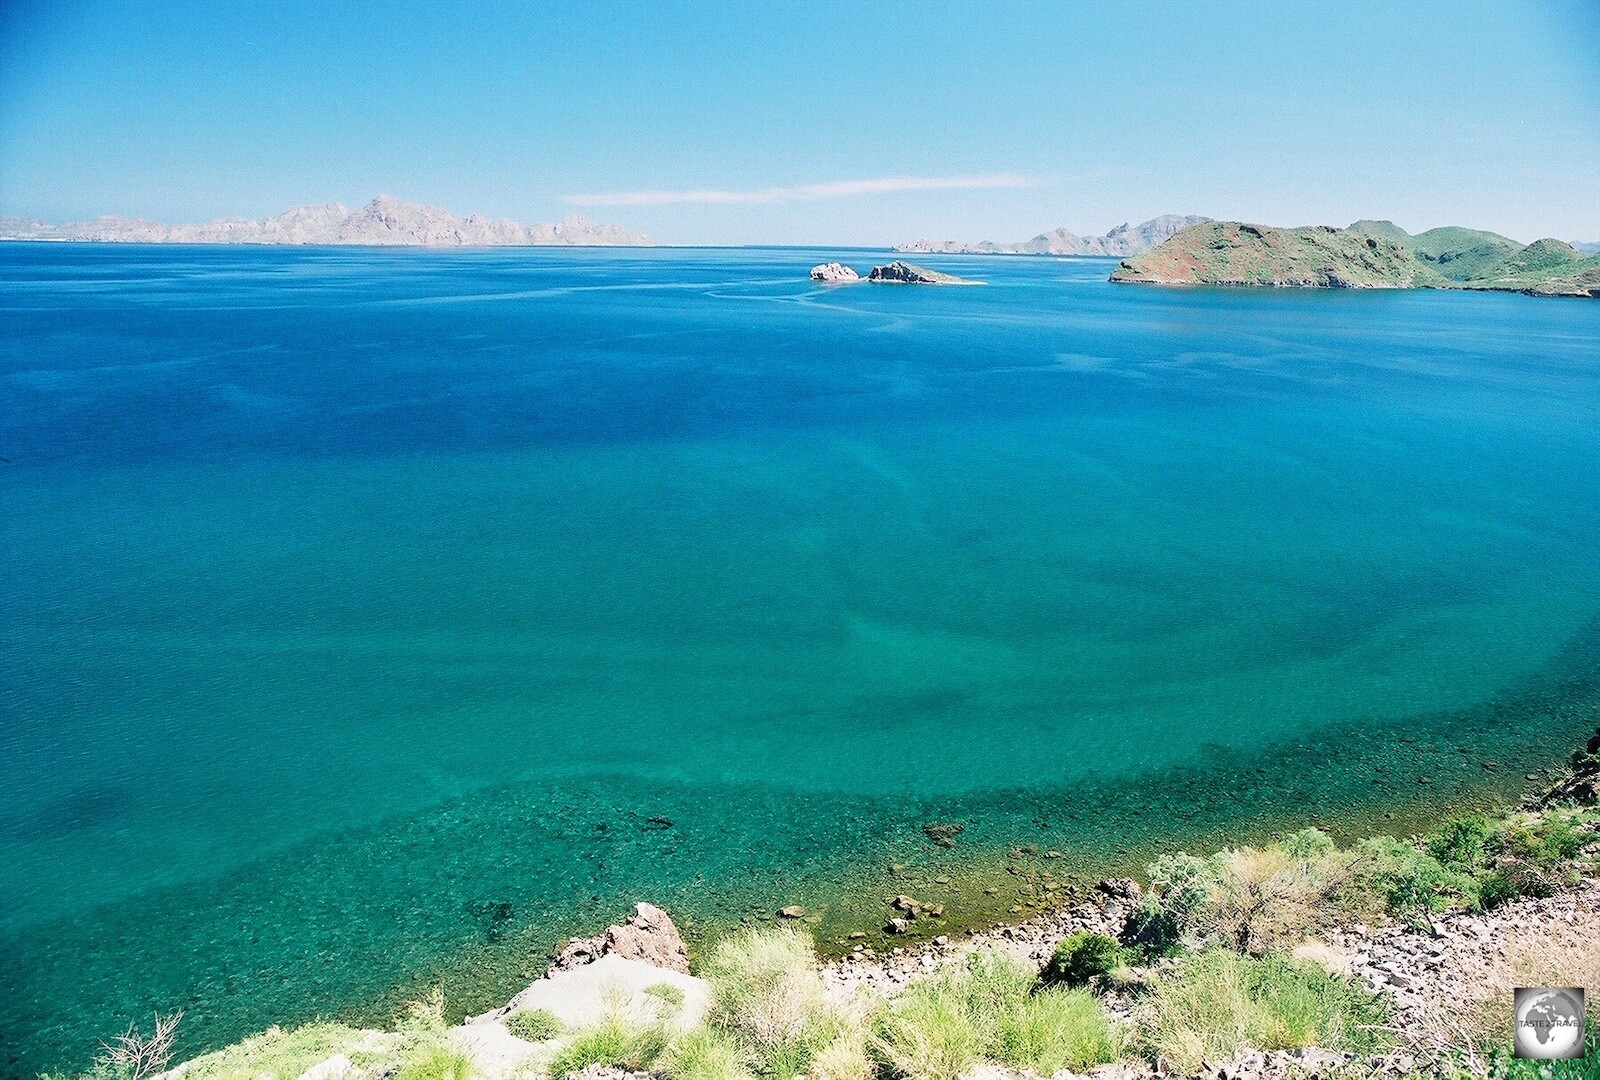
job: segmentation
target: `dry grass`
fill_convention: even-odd
[[[1422,1018],[1403,1033],[1407,1051],[1430,1068],[1445,1070],[1455,1066],[1480,1075],[1493,1071],[1495,1061],[1509,1053],[1513,991],[1518,986],[1577,986],[1600,989],[1600,918],[1591,915],[1570,925],[1548,923],[1507,934],[1496,943],[1504,956],[1486,955],[1483,977],[1442,986],[1425,999]]]
[[[827,1005],[819,964],[811,937],[788,927],[748,930],[720,942],[703,971],[712,988],[708,1022],[730,1035],[743,1048],[756,1071],[779,1078],[806,1072],[813,1056],[834,1038],[842,1019]]]
[[[175,1035],[184,1014],[180,1011],[166,1016],[157,1013],[154,1018],[152,1032],[147,1036],[132,1022],[124,1033],[111,1042],[102,1044],[103,1052],[96,1058],[96,1064],[131,1080],[137,1080],[166,1070],[173,1056]]]

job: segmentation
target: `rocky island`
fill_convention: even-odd
[[[827,284],[849,284],[864,280],[876,283],[948,285],[980,285],[985,283],[932,270],[899,260],[888,264],[874,267],[865,280],[853,269],[837,262],[819,264],[810,270],[810,280]]]
[[[1125,223],[1100,236],[1080,236],[1064,228],[1058,228],[1022,242],[1003,244],[987,241],[969,243],[952,240],[939,241],[923,240],[896,246],[894,251],[913,253],[1130,256],[1148,251],[1183,229],[1212,220],[1198,215],[1163,215],[1134,226]]]
[[[462,217],[444,209],[412,203],[381,194],[354,212],[337,203],[299,207],[265,219],[224,219],[202,224],[170,224],[118,217],[101,217],[91,221],[56,225],[16,218],[0,218],[0,239],[120,243],[195,244],[420,246],[429,247],[539,246],[650,246],[651,238],[616,225],[594,222],[582,216],[570,216],[555,224],[523,225],[507,219],[489,219],[475,214]]]
[[[858,282],[861,276],[853,269],[837,262],[831,262],[813,267],[810,273],[811,280],[829,284],[841,284]]]
[[[1585,257],[1561,240],[1545,239],[1526,246],[1494,233],[1451,227],[1436,229],[1413,236],[1388,221],[1362,220],[1345,229],[1324,226],[1280,228],[1236,222],[1206,222],[1183,230],[1148,252],[1125,259],[1111,274],[1112,282],[1318,288],[1449,288],[1523,292],[1531,295],[1600,296],[1600,256]]]
[[[867,280],[875,282],[910,284],[946,284],[961,285],[982,283],[921,267],[907,262],[897,260],[889,264],[873,268]]]

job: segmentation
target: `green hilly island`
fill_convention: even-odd
[[[1600,256],[1585,256],[1561,240],[1545,239],[1526,245],[1492,232],[1445,226],[1412,235],[1390,221],[1362,220],[1345,229],[1323,226],[1280,228],[1236,222],[1208,222],[1182,230],[1154,249],[1121,261],[1110,279],[1117,282],[1282,287],[1370,288],[1450,288],[1522,292],[1530,295],[1600,297]]]

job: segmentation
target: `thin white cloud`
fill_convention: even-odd
[[[711,204],[765,204],[923,191],[1019,188],[1035,186],[1038,180],[1013,172],[959,177],[930,177],[902,176],[840,181],[796,186],[743,190],[708,189],[671,191],[663,190],[582,194],[563,197],[566,203],[585,207],[604,207],[700,203]]]

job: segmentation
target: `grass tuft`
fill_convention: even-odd
[[[881,1012],[871,1046],[894,1071],[908,1080],[953,1080],[986,1058],[1047,1075],[1068,1068],[1079,1071],[1115,1060],[1120,1047],[1102,1007],[1086,990],[1044,989],[1036,993],[1034,972],[1004,953],[977,953],[970,957],[966,965],[912,985]]]
[[[612,1010],[595,1024],[578,1030],[555,1056],[550,1065],[550,1075],[554,1077],[570,1076],[590,1066],[613,1067],[633,1071],[649,1071],[662,1058],[671,1040],[669,1031],[665,1026],[654,1022],[640,1022],[620,1010]]]
[[[867,1032],[858,1025],[853,1024],[842,1028],[833,1039],[814,1055],[808,1072],[812,1080],[874,1080],[879,1069],[869,1051]]]
[[[406,1054],[394,1075],[394,1080],[468,1080],[473,1070],[471,1058],[463,1052],[433,1041],[427,1041]]]
[[[736,1039],[757,1071],[769,1076],[788,1077],[805,1072],[813,1055],[834,1037],[840,1023],[825,1003],[819,964],[811,938],[789,927],[750,929],[722,941],[714,951],[703,973],[712,986],[708,1021]]]
[[[974,1024],[963,997],[944,980],[931,980],[909,988],[880,1014],[872,1043],[873,1049],[897,1074],[910,1080],[955,1080],[983,1059],[985,1040]]]
[[[998,1059],[1006,1064],[1044,1076],[1050,1076],[1062,1071],[1083,1072],[1093,1067],[1113,1061],[1121,1054],[1121,1043],[1100,1004],[1090,993],[1081,989],[1045,989],[1029,997],[1018,1007],[1002,1018]]]
[[[1161,1064],[1182,1074],[1197,1071],[1204,1059],[1229,1059],[1250,1048],[1270,1051],[1313,1046],[1371,1055],[1389,1043],[1382,1029],[1387,1017],[1381,1001],[1349,981],[1331,976],[1315,965],[1278,956],[1255,959],[1217,948],[1184,959],[1174,972],[1156,977],[1145,1005],[1144,1031],[1147,1051]]]
[[[750,1076],[742,1050],[731,1036],[715,1027],[701,1025],[680,1036],[669,1049],[662,1063],[666,1075],[672,1080],[749,1080]]]

